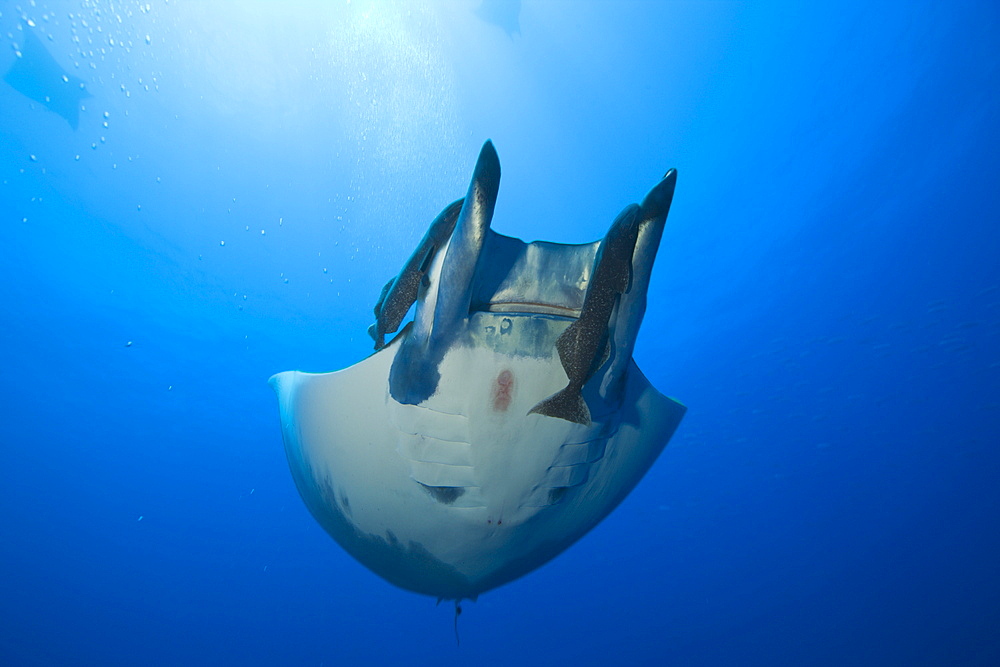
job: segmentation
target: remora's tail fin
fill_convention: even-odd
[[[591,415],[588,407],[580,391],[567,386],[562,390],[538,403],[530,410],[529,414],[536,413],[588,426],[591,422]]]

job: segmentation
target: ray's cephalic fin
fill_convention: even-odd
[[[586,425],[591,423],[590,411],[581,393],[583,386],[595,372],[607,349],[610,318],[618,296],[626,290],[630,282],[632,254],[638,233],[638,205],[632,204],[619,215],[602,241],[595,260],[595,270],[587,290],[580,316],[557,339],[556,346],[560,360],[568,378],[568,383],[562,390],[538,403],[529,413],[536,413]]]
[[[460,208],[441,261],[436,261],[428,268],[436,274],[415,313],[413,326],[404,339],[390,369],[389,387],[391,398],[402,404],[419,405],[437,391],[440,378],[440,364],[448,350],[457,344],[467,324],[478,262],[488,236],[497,198],[501,172],[499,160],[492,142],[487,141],[481,149],[466,196],[451,206]]]
[[[631,204],[618,216],[602,241],[595,260],[595,269],[588,287],[579,319],[572,323],[558,338],[555,346],[569,382],[562,390],[536,404],[528,413],[536,413],[585,425],[591,424],[590,411],[582,394],[583,386],[609,358],[611,318],[620,297],[633,287],[633,256],[642,226],[657,225],[661,228],[669,210],[676,181],[676,170],[671,169],[643,200],[642,205]]]
[[[374,308],[376,322],[369,327],[368,332],[375,342],[375,350],[381,350],[385,345],[385,335],[396,332],[410,307],[418,297],[420,286],[436,253],[450,238],[461,210],[464,199],[459,199],[448,206],[437,216],[399,274],[386,283]]]

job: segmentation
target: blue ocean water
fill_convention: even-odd
[[[457,661],[480,665],[1000,665],[1000,140],[1000,10],[996,3],[478,2],[4,1],[0,3],[0,72],[20,71],[35,87],[0,82],[0,590],[0,663],[7,665],[439,665]],[[335,371],[369,355],[372,305],[443,206],[464,194],[479,147],[489,137],[497,145],[504,172],[493,228],[508,235],[578,244],[601,238],[615,215],[675,166],[679,182],[656,265],[635,359],[655,387],[689,406],[680,430],[640,485],[601,525],[548,565],[465,606],[456,647],[451,606],[392,587],[352,559],[321,530],[300,501],[285,462],[270,374],[285,370]]]

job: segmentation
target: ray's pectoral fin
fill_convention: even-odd
[[[389,388],[391,397],[401,404],[418,405],[436,392],[440,378],[440,365],[446,353],[459,342],[467,326],[477,267],[487,239],[491,233],[490,226],[496,203],[500,177],[500,162],[492,143],[487,140],[481,151],[465,198],[454,203],[446,211],[448,219],[457,218],[447,228],[450,235],[443,255],[426,264],[430,285],[421,295],[414,314],[413,327],[403,341],[390,369]]]
[[[464,200],[459,199],[448,206],[435,218],[427,232],[398,275],[388,281],[384,287],[374,308],[376,322],[369,327],[368,333],[374,339],[376,352],[385,346],[385,335],[396,332],[410,307],[417,300],[421,285],[424,281],[430,265],[435,255],[451,236]]]

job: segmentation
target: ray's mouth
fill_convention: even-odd
[[[520,314],[537,314],[561,317],[572,319],[580,319],[581,309],[556,304],[536,302],[510,301],[498,301],[485,304],[479,309],[486,312]]]

